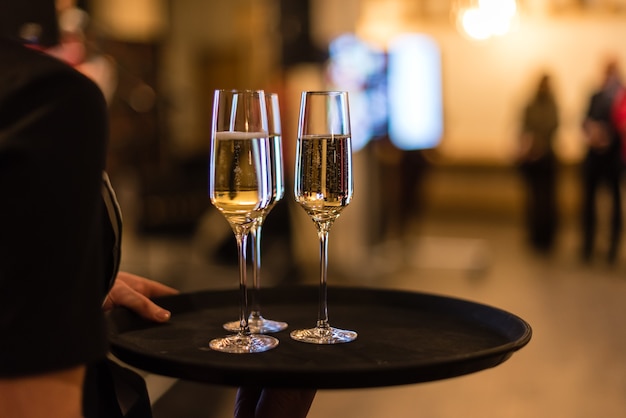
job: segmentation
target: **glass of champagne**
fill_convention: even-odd
[[[280,109],[278,95],[274,93],[266,93],[265,96],[268,120],[268,128],[270,144],[270,157],[272,185],[272,196],[269,204],[265,210],[260,212],[260,216],[255,221],[250,231],[250,236],[252,240],[253,284],[250,304],[251,308],[248,323],[251,332],[263,334],[282,331],[287,328],[288,323],[264,318],[261,313],[260,293],[261,283],[261,233],[263,222],[277,202],[284,197],[284,174],[282,153]],[[239,322],[233,321],[223,325],[226,330],[235,331],[239,328]]]
[[[240,283],[239,318],[239,326],[235,334],[211,340],[209,345],[212,350],[233,353],[251,353],[265,351],[278,346],[278,340],[270,336],[251,333],[248,323],[248,312],[246,264],[247,237],[256,220],[270,204],[272,197],[272,187],[270,157],[270,146],[265,98],[263,91],[239,90],[217,90],[214,95],[209,178],[209,192],[212,204],[224,215],[234,232],[238,249]]]
[[[295,330],[290,334],[294,340],[318,344],[333,344],[353,341],[357,336],[357,332],[331,327],[328,320],[327,297],[327,276],[328,236],[330,228],[345,207],[350,203],[353,193],[352,159],[348,96],[347,92],[331,91],[322,92],[302,92],[296,153],[294,193],[296,200],[311,218],[316,225],[320,242],[320,276],[318,318],[315,328]]]

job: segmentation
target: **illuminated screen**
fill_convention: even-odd
[[[337,89],[348,91],[349,96],[352,142],[353,151],[357,151],[367,144],[370,139],[385,135],[387,131],[387,89],[386,64],[387,58],[385,52],[377,49],[353,35],[349,34],[336,38],[330,45],[329,75],[332,83]]]
[[[443,132],[440,55],[438,47],[432,39],[423,35],[413,34],[400,36],[392,41],[387,52],[380,50],[351,34],[336,38],[330,45],[329,77],[332,83],[337,89],[349,91],[353,149],[357,151],[366,145],[370,140],[388,135],[398,149],[409,150],[432,148],[438,145]]]
[[[420,35],[407,35],[395,39],[391,44],[389,50],[388,79],[389,131],[390,140],[399,148],[406,150],[432,148],[438,144],[441,138],[443,129],[440,56],[438,46],[430,38]]]

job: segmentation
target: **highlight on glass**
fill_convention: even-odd
[[[318,318],[314,328],[293,330],[290,334],[291,338],[298,341],[316,344],[333,344],[350,342],[357,338],[357,332],[333,327],[329,323],[327,299],[328,241],[330,228],[351,200],[353,193],[352,149],[349,113],[348,94],[342,91],[327,91],[323,92],[302,92],[301,101],[296,156],[294,191],[296,200],[314,222],[320,243],[320,272]]]
[[[211,340],[208,346],[213,350],[231,353],[249,353],[262,352],[276,347],[279,343],[277,339],[267,335],[251,333],[248,320],[249,312],[247,292],[247,239],[257,220],[268,210],[273,198],[271,151],[265,95],[262,90],[217,90],[214,95],[209,172],[209,193],[212,204],[222,213],[232,228],[237,243],[239,266],[239,325],[235,333]]]

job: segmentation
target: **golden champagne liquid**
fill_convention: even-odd
[[[297,154],[295,188],[296,200],[313,220],[317,222],[332,222],[350,202],[353,192],[352,165],[350,137],[346,135],[326,136],[304,136],[298,140],[299,150]]]
[[[211,198],[213,204],[232,224],[244,224],[250,222],[266,209],[272,196],[271,180],[268,176],[269,164],[269,142],[264,133],[232,132],[218,132],[215,139],[214,152],[214,183]]]

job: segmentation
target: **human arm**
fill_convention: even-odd
[[[0,325],[0,353],[6,361],[0,361],[0,416],[16,418],[37,416],[73,418],[82,416],[82,394],[85,365],[105,357],[108,348],[100,304],[102,300],[99,219],[101,172],[104,165],[107,125],[106,107],[102,95],[92,82],[58,61],[16,43],[0,41],[0,114],[3,118],[0,133],[0,188],[4,196],[0,210],[0,228],[3,232],[0,241]]]

